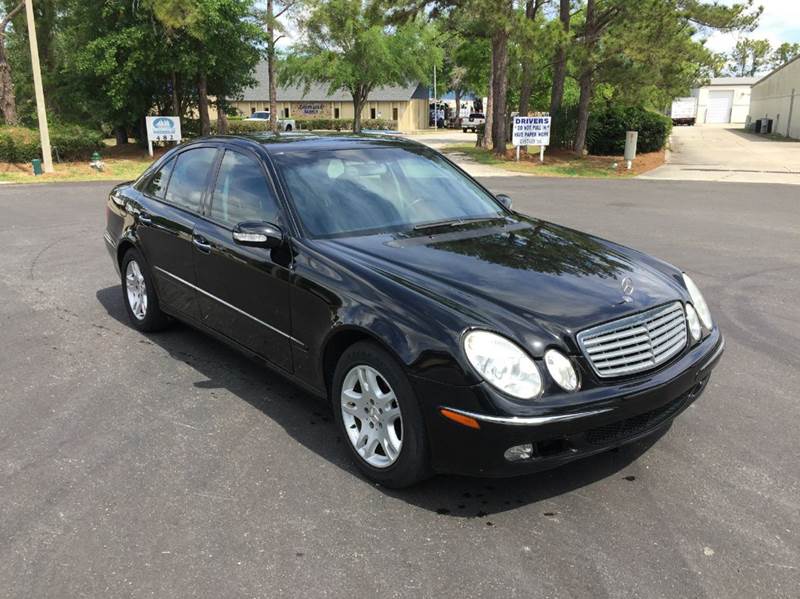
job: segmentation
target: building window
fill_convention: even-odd
[[[392,120],[397,121],[398,121],[398,109],[397,107],[393,107],[392,112]]]
[[[339,119],[340,117],[340,110],[337,106],[335,109],[334,107],[334,119]]]
[[[370,108],[370,118],[372,119],[376,119],[376,109],[374,108]]]
[[[284,110],[284,118],[289,118],[289,107],[285,107]]]
[[[254,114],[256,112],[256,108],[253,106],[250,107],[251,113],[252,114]]]

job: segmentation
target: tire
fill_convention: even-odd
[[[288,124],[285,129],[286,132],[291,132],[293,129],[291,124]]]
[[[358,469],[369,479],[390,488],[401,488],[413,485],[431,476],[427,437],[424,423],[415,393],[401,365],[386,351],[373,342],[358,342],[346,350],[337,364],[332,385],[332,407],[343,441]],[[378,382],[378,391],[369,392],[369,382],[365,393],[360,381]],[[364,455],[356,448],[361,444]],[[376,442],[377,447],[369,451]],[[345,397],[343,390],[349,392]]]
[[[468,129],[467,131],[467,128],[464,128],[462,129],[463,133],[467,133]]]
[[[124,255],[121,266],[121,277],[123,300],[130,322],[135,329],[144,332],[155,332],[163,329],[171,323],[169,317],[161,311],[155,289],[154,281],[151,273],[141,254],[137,249],[131,248]],[[139,301],[135,299],[138,295]]]

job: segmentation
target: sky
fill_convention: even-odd
[[[758,26],[753,32],[745,33],[721,33],[717,32],[709,36],[707,46],[714,51],[727,53],[732,50],[740,36],[755,39],[768,39],[774,48],[785,42],[800,42],[800,0],[756,0],[755,4],[765,7]],[[722,0],[722,4],[734,4],[737,0]]]

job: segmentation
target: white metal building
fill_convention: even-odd
[[[800,94],[800,56],[760,79],[753,87],[749,114],[752,121],[767,118],[772,119],[772,132],[800,140],[800,101],[796,101],[795,97]]]
[[[696,124],[704,124],[745,123],[750,110],[750,98],[752,86],[758,81],[758,77],[721,77],[711,79],[709,84],[692,90],[691,95],[698,99]]]

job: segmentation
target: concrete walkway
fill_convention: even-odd
[[[691,127],[674,127],[671,139],[671,150],[668,154],[667,164],[638,177],[645,179],[772,183],[800,184],[800,142],[774,140],[762,136],[747,133],[740,128],[734,128],[730,125],[721,126],[704,125]]]

